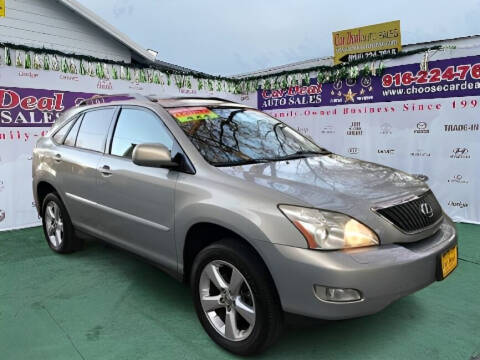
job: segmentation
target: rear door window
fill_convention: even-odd
[[[79,130],[76,142],[76,147],[99,152],[103,152],[105,147],[105,143],[111,121],[115,112],[115,108],[105,108],[103,109],[93,110],[85,113]]]

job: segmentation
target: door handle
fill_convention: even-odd
[[[112,172],[109,166],[108,165],[104,165],[98,169],[102,175],[103,176],[107,177],[112,175]]]
[[[61,162],[61,154],[57,153],[54,157],[55,162],[59,162],[57,163]]]

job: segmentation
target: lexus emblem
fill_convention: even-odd
[[[433,210],[430,204],[426,203],[422,203],[420,206],[420,210],[422,214],[428,217],[432,217],[433,215]]]

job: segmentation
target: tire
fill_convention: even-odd
[[[242,355],[250,355],[258,353],[264,350],[275,341],[281,332],[283,324],[283,314],[275,287],[266,267],[257,254],[239,240],[231,239],[224,239],[205,248],[195,257],[190,280],[196,313],[203,327],[208,334],[218,345],[235,354]]]
[[[61,254],[65,254],[73,252],[81,248],[81,240],[75,237],[75,232],[69,215],[63,203],[56,193],[50,193],[45,198],[42,205],[42,222],[44,234],[49,247],[54,251]]]

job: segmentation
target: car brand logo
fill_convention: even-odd
[[[414,131],[415,134],[425,134],[429,133],[429,130],[427,128],[427,123],[422,121],[423,122],[418,122]]]
[[[359,121],[353,121],[349,127],[348,127],[346,135],[360,136],[363,135],[363,131],[361,126],[361,122]]]
[[[466,178],[465,180],[464,177],[462,175],[458,174],[454,176],[450,179],[446,181],[449,183],[466,184],[470,183],[469,182]]]
[[[419,180],[420,180],[425,182],[429,180],[429,177],[427,175],[423,174],[414,174],[411,176],[413,176]]]
[[[452,201],[450,200],[447,204],[448,206],[462,208],[460,209],[466,208],[470,205],[466,202],[460,201]]]
[[[335,132],[335,128],[331,125],[325,125],[321,131],[319,131],[323,134],[334,134]]]
[[[432,217],[433,215],[433,210],[430,204],[426,203],[422,203],[420,206],[420,210],[422,214],[428,217]]]
[[[468,149],[464,148],[458,148],[454,149],[454,151],[455,155],[461,154],[463,155],[467,153],[468,153]]]
[[[452,150],[452,155],[451,153],[450,158],[462,159],[466,159],[470,158],[469,151],[467,148],[463,147],[464,148],[457,147]]]
[[[389,123],[383,123],[380,127],[380,134],[387,135],[392,134],[392,125]]]
[[[377,153],[380,154],[394,155],[395,153],[395,149],[377,149]]]

